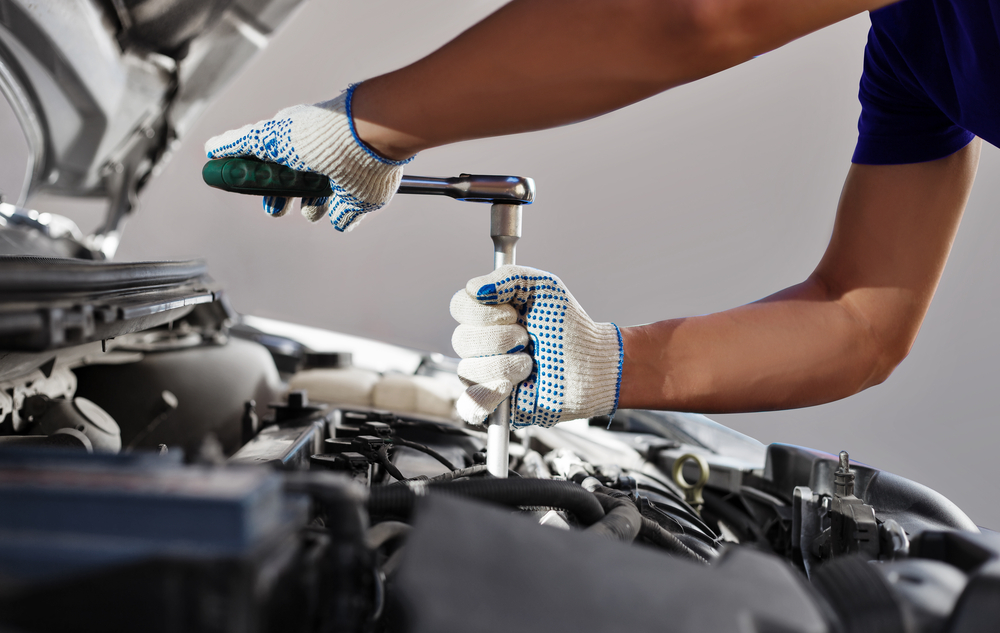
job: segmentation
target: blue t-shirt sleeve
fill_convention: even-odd
[[[859,139],[852,159],[853,163],[880,165],[924,162],[948,156],[965,146],[974,138],[973,134],[953,123],[925,94],[914,77],[907,72],[906,62],[888,38],[881,38],[874,28],[869,32],[859,93],[862,109],[859,121]]]

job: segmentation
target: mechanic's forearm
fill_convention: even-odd
[[[434,53],[402,69],[366,81],[354,94],[354,113],[360,137],[387,157],[401,159],[427,148],[470,139],[542,129],[590,118],[625,106],[675,86],[718,72],[828,25],[868,9],[889,4],[889,0],[565,0],[514,0]]]
[[[830,243],[815,272],[807,281],[752,304],[712,315],[667,321],[622,330],[625,352],[619,406],[708,412],[735,412],[811,406],[846,397],[884,380],[907,354],[919,330],[945,266],[976,172],[981,144],[978,139],[951,155],[933,161],[904,165],[852,165],[845,182]]]
[[[672,320],[622,329],[625,355],[619,404],[620,408],[645,408],[717,413],[786,409],[821,404],[851,395],[882,381],[894,367],[864,323],[840,302],[831,297],[826,287],[814,277],[756,303],[710,315]]]

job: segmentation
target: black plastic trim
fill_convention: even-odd
[[[219,300],[222,294],[206,274],[204,261],[116,263],[20,256],[0,256],[0,349],[37,351],[66,347],[110,338],[160,325],[184,315],[196,305]]]
[[[122,263],[20,256],[0,256],[0,293],[41,294],[59,292],[80,293],[147,288],[160,285],[175,284],[196,279],[206,274],[206,265],[202,260]]]

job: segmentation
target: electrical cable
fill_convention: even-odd
[[[554,480],[523,479],[502,479],[484,478],[442,482],[414,482],[403,485],[380,486],[371,489],[367,504],[370,516],[389,516],[406,519],[411,515],[417,495],[413,489],[419,489],[422,493],[443,494],[476,499],[514,508],[525,506],[544,506],[561,508],[571,512],[582,525],[593,525],[605,515],[604,509],[594,495],[577,485],[570,482]]]
[[[646,517],[642,517],[642,523],[640,531],[640,535],[652,543],[672,553],[687,559],[696,561],[708,565],[708,561],[692,549],[679,540],[677,536],[666,530],[653,520]]]
[[[393,477],[398,481],[402,481],[406,479],[404,475],[391,463],[388,454],[389,445],[383,445],[377,452],[379,462],[389,475]]]
[[[744,536],[751,537],[743,540],[752,540],[769,546],[766,536],[754,522],[750,516],[727,503],[722,496],[716,494],[706,488],[702,492],[705,502],[704,510],[722,520],[730,527],[742,532]]]
[[[718,556],[717,552],[708,545],[689,535],[684,534],[676,535],[665,529],[654,520],[641,514],[641,510],[635,508],[640,517],[640,525],[639,534],[651,542],[672,553],[688,559],[708,564],[709,560]],[[627,502],[630,506],[636,507],[630,495],[625,492],[607,487],[592,479],[589,486],[585,480],[584,485],[598,496],[603,495],[616,499],[620,502]],[[676,523],[675,519],[665,514],[665,518],[668,518]],[[705,551],[703,555],[699,550]],[[609,506],[605,505],[606,511]]]
[[[439,462],[451,471],[457,470],[457,467],[450,461],[439,453],[427,446],[419,443],[396,437],[390,439],[393,444],[407,447],[425,453]]]
[[[455,469],[450,472],[428,478],[427,482],[443,482],[465,477],[469,477],[487,472],[487,468],[484,464],[480,464],[467,468],[459,469]]]

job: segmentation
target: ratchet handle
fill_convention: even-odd
[[[249,157],[242,156],[209,160],[202,169],[203,180],[210,186],[231,192],[254,195],[305,198],[330,196],[332,192],[329,178],[322,174],[295,170],[289,167]]]
[[[253,195],[308,198],[333,195],[329,178],[319,173],[295,170],[286,166],[246,156],[211,159],[202,168],[203,180],[210,186],[231,192]],[[535,189],[533,179],[513,176],[481,175],[463,174],[457,177],[445,178],[414,176],[403,176],[397,193],[447,196],[460,201],[498,203],[521,205],[532,204]]]

